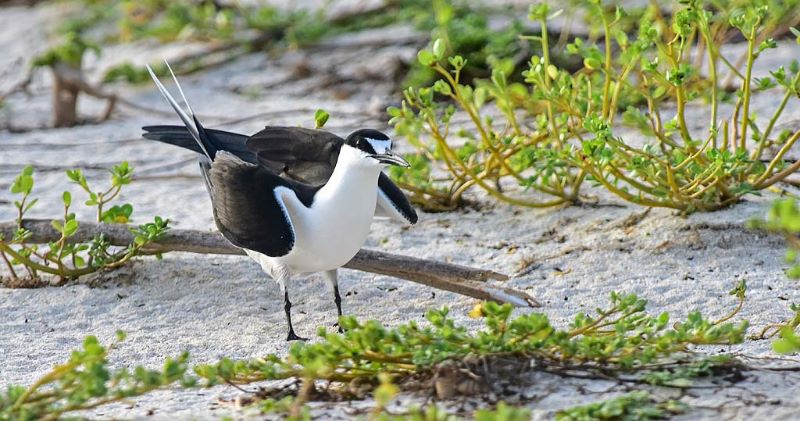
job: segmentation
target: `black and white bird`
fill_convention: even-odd
[[[366,241],[374,215],[382,215],[409,224],[417,223],[417,215],[404,194],[381,170],[388,165],[409,166],[405,160],[392,152],[392,139],[377,130],[365,129],[355,131],[344,139],[325,131],[291,127],[268,127],[251,136],[204,128],[194,114],[174,74],[173,79],[187,109],[182,108],[148,66],[155,85],[183,121],[184,126],[143,126],[145,138],[179,146],[200,153],[200,167],[211,199],[215,222],[224,237],[251,257],[279,284],[284,296],[284,309],[288,327],[288,340],[304,339],[295,334],[291,319],[291,304],[288,289],[291,278],[301,274],[322,272],[332,285],[338,316],[342,315],[336,270],[352,259]]]

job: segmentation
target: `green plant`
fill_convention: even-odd
[[[536,47],[519,38],[524,32],[524,24],[513,10],[505,11],[485,5],[470,4],[466,2],[443,0],[428,1],[406,0],[400,4],[401,14],[397,20],[401,22],[411,22],[417,29],[429,32],[431,36],[431,45],[436,39],[441,39],[441,45],[447,53],[458,54],[464,57],[465,64],[460,71],[462,80],[471,81],[476,78],[490,77],[492,66],[501,65],[510,69],[522,64],[525,57]],[[433,82],[438,76],[434,70],[424,63],[413,63],[402,82],[404,86],[420,87]],[[511,21],[501,27],[490,27],[489,20],[492,15],[506,16]]]
[[[800,352],[800,337],[798,337],[795,330],[796,326],[787,325],[780,330],[780,338],[773,342],[773,347],[774,351],[783,354]]]
[[[703,358],[685,365],[651,372],[646,374],[642,379],[647,383],[653,385],[669,387],[689,387],[693,384],[695,379],[703,377],[709,377],[727,368],[733,363],[733,359],[728,355],[720,355],[712,357]]]
[[[795,199],[791,198],[775,200],[774,201],[765,219],[753,219],[748,222],[748,227],[754,229],[760,229],[783,235],[789,247],[786,254],[786,261],[793,266],[786,272],[788,277],[795,279],[800,278],[800,266],[797,261],[798,251],[800,251],[800,209]]]
[[[152,37],[164,42],[179,39],[212,40],[226,40],[232,38],[236,29],[234,25],[235,12],[233,8],[218,6],[214,1],[186,2],[172,2],[160,0],[134,1],[126,0],[118,3],[119,13],[117,41],[123,42],[143,38]]]
[[[63,34],[73,33],[82,34],[89,29],[104,23],[112,22],[116,30],[104,36],[103,42],[126,42],[153,37],[162,42],[184,39],[205,42],[223,43],[232,51],[241,46],[247,49],[264,49],[277,45],[301,47],[338,34],[402,23],[410,24],[419,30],[447,39],[451,49],[465,55],[470,62],[465,72],[468,78],[488,76],[489,62],[500,59],[516,66],[526,54],[529,44],[518,39],[523,30],[523,25],[516,17],[515,12],[445,0],[403,0],[388,2],[383,8],[334,18],[327,18],[325,8],[310,10],[300,8],[288,11],[268,5],[221,4],[211,1],[183,2],[171,2],[160,0],[135,1],[127,0],[110,4],[93,0],[81,0],[79,8],[65,22],[58,31]],[[129,63],[112,68],[105,76],[106,80],[124,80],[139,84],[147,75],[142,68]],[[425,66],[413,65],[403,82],[414,85],[429,82],[434,74]],[[488,16],[491,12],[511,17],[511,23],[500,29],[490,28]]]
[[[537,368],[557,372],[561,370],[601,370],[606,375],[629,372],[644,373],[663,370],[670,365],[682,365],[674,357],[685,352],[693,345],[726,344],[741,343],[748,323],[732,324],[721,319],[715,322],[704,319],[699,313],[693,313],[684,321],[670,326],[668,314],[650,316],[645,313],[646,302],[633,295],[621,295],[612,293],[610,308],[597,310],[596,317],[578,313],[569,329],[560,330],[553,327],[545,315],[534,312],[511,319],[511,306],[486,303],[473,310],[473,315],[484,318],[484,329],[472,334],[449,318],[447,309],[429,311],[426,316],[430,326],[424,327],[412,322],[393,328],[388,328],[375,321],[361,323],[350,317],[341,317],[340,324],[345,330],[344,335],[328,333],[325,328],[319,329],[320,343],[294,344],[285,358],[273,355],[247,361],[224,359],[215,364],[195,366],[195,371],[208,386],[222,383],[244,384],[268,380],[295,379],[301,383],[293,408],[299,408],[309,397],[319,381],[332,383],[325,389],[328,394],[338,390],[345,396],[351,396],[362,385],[373,385],[379,403],[403,388],[408,378],[432,377],[440,365],[448,362],[467,365],[473,360],[475,366],[491,370],[496,360],[518,361],[521,367],[529,367],[534,360]]]
[[[390,413],[386,411],[379,404],[367,419],[379,421],[458,421],[462,419],[449,413],[444,409],[436,405],[428,405],[423,408],[413,407],[401,414]],[[268,398],[262,401],[259,405],[261,413],[283,415],[292,420],[311,420],[311,415],[308,406],[299,407],[295,396],[286,396],[279,399]],[[512,407],[501,400],[494,409],[480,409],[475,412],[473,419],[477,421],[521,421],[530,419],[530,411],[525,408]],[[396,387],[392,392],[387,395],[377,390],[375,395],[384,394],[383,402],[385,403],[397,393]]]
[[[103,235],[98,235],[86,242],[71,240],[79,233],[80,225],[72,211],[73,199],[72,193],[66,191],[62,194],[63,216],[51,222],[53,229],[60,233],[60,238],[41,248],[36,244],[28,244],[28,239],[34,234],[25,228],[24,219],[26,213],[39,201],[31,196],[34,186],[33,167],[27,166],[11,185],[11,192],[20,198],[13,202],[17,212],[16,222],[17,228],[11,238],[0,238],[0,257],[6,265],[13,282],[35,284],[41,282],[40,273],[56,276],[62,282],[101,270],[119,267],[135,256],[142,253],[142,248],[160,238],[167,231],[169,221],[156,216],[153,221],[132,228],[135,240],[125,248],[113,248]],[[125,161],[111,169],[111,184],[108,189],[93,191],[80,169],[66,171],[69,179],[80,186],[90,196],[85,205],[96,208],[97,221],[107,223],[128,223],[134,208],[129,203],[105,207],[119,195],[124,185],[130,184],[133,170]],[[17,270],[20,266],[28,273],[28,280],[23,280]]]
[[[122,206],[131,210],[127,212],[120,212],[119,208],[115,209],[104,210],[104,206],[116,198],[122,190],[123,186],[130,184],[133,174],[133,170],[126,161],[111,168],[111,183],[107,190],[103,190],[94,191],[90,188],[86,178],[80,169],[68,170],[66,173],[69,180],[81,187],[89,196],[89,198],[84,205],[96,207],[97,222],[116,223],[127,223],[132,209],[131,205],[127,204]],[[69,205],[65,198],[65,205]]]
[[[125,62],[107,69],[103,77],[103,82],[106,83],[120,81],[124,81],[133,84],[141,84],[152,80],[146,67],[142,66],[137,66],[129,62]],[[157,76],[170,76],[166,66],[162,61],[151,65],[151,67]]]
[[[626,421],[643,420],[655,420],[664,419],[671,415],[679,414],[685,412],[685,405],[673,400],[669,400],[665,402],[659,402],[646,391],[637,391],[614,398],[581,406],[566,409],[558,412],[556,416],[556,421],[589,421],[612,420]]]
[[[796,304],[791,304],[789,307],[793,314],[791,318],[785,322],[770,324],[764,327],[758,335],[754,335],[751,339],[762,339],[771,338],[778,334],[787,341],[775,341],[785,344],[792,343],[792,336],[790,332],[794,332],[800,324],[800,305]],[[791,350],[786,348],[784,345],[774,345],[775,350],[782,353],[791,352]],[[800,350],[800,346],[793,349],[795,350]]]
[[[776,17],[771,6],[738,2],[732,11],[709,10],[701,0],[684,1],[670,17],[663,16],[655,3],[639,15],[636,32],[629,34],[625,11],[618,7],[610,10],[597,1],[584,2],[600,28],[601,40],[576,38],[566,50],[583,58],[583,68],[573,73],[557,66],[551,59],[547,23],[552,14],[546,4],[533,6],[529,17],[542,25],[540,36],[526,38],[540,43],[543,54],[532,56],[522,84],[509,82],[509,67],[495,63],[491,79],[464,85],[459,76],[466,63],[462,56],[447,56],[443,41],[435,42],[430,50],[420,51],[419,62],[439,73],[440,79],[427,88],[407,88],[402,107],[388,109],[397,131],[417,147],[420,156],[449,175],[444,181],[429,178],[424,192],[446,207],[454,207],[468,188],[477,185],[494,198],[516,205],[537,207],[582,201],[579,190],[585,179],[627,201],[646,206],[675,208],[684,212],[719,209],[781,181],[799,167],[800,163],[785,163],[784,156],[800,136],[800,132],[776,131],[777,123],[791,97],[799,94],[800,68],[797,63],[774,70],[769,78],[752,78],[753,64],[763,52],[777,46],[774,40],[765,37]],[[731,97],[721,88],[719,63],[729,63],[716,46],[733,31],[744,37],[748,46],[744,73],[739,73],[740,86]],[[783,98],[766,125],[758,125],[750,107],[754,92],[782,88]],[[688,107],[707,102],[709,122],[703,133],[692,133],[686,116]],[[617,133],[622,125],[634,128],[646,139],[643,145],[622,138]],[[532,197],[524,192],[513,195],[503,190],[514,184],[544,195]],[[735,101],[730,117],[722,118],[718,105],[729,98]],[[697,48],[704,53],[706,65],[695,61],[689,51]],[[467,115],[469,127],[454,126],[454,116]],[[780,148],[778,154],[762,163],[764,151],[772,147]],[[674,117],[666,116],[670,101],[674,101]],[[437,95],[450,103],[436,102]],[[408,183],[414,176],[399,181]]]
[[[330,114],[326,111],[322,109],[317,109],[314,116],[315,124],[315,129],[321,129],[325,125],[328,120],[330,116]]]
[[[109,369],[108,353],[124,340],[125,334],[118,332],[117,341],[108,348],[102,347],[95,336],[89,336],[84,340],[82,349],[73,351],[68,361],[55,367],[29,387],[9,385],[5,391],[0,392],[0,420],[55,420],[70,412],[85,410],[142,395],[154,390],[177,384],[189,387],[194,385],[195,380],[187,374],[188,352],[176,358],[167,358],[162,370],[153,370],[139,366],[132,368]]]
[[[748,222],[748,228],[759,229],[783,235],[789,247],[786,253],[786,262],[792,265],[786,272],[787,276],[792,279],[800,279],[800,265],[797,260],[798,250],[800,250],[800,211],[796,199],[790,198],[774,201],[765,219],[753,219]],[[800,305],[791,303],[790,308],[794,316],[786,322],[767,325],[755,338],[759,339],[770,338],[780,333],[780,338],[773,343],[774,351],[781,353],[800,352],[800,342],[795,333],[796,328],[800,325]]]
[[[530,411],[524,408],[516,408],[508,405],[503,402],[500,402],[495,409],[481,409],[475,412],[475,421],[525,421],[531,419]]]
[[[43,53],[33,59],[32,64],[33,67],[51,67],[61,63],[74,67],[79,68],[82,62],[83,57],[86,52],[93,52],[100,55],[100,47],[96,44],[89,41],[78,32],[69,32],[64,35],[64,42],[47,50]]]
[[[196,377],[187,373],[188,353],[166,361],[163,370],[149,370],[144,368],[109,370],[106,351],[93,336],[87,337],[82,350],[74,351],[67,363],[57,366],[29,387],[11,386],[0,397],[0,419],[56,419],[69,412],[93,408],[173,385],[183,387],[207,387],[219,384],[238,385],[268,380],[295,379],[299,388],[282,386],[279,390],[261,389],[253,396],[263,399],[259,405],[263,412],[280,414],[293,419],[310,419],[308,401],[314,398],[314,391],[350,400],[371,393],[376,403],[370,418],[384,420],[456,420],[434,404],[423,409],[412,408],[404,415],[391,415],[384,409],[402,390],[413,391],[432,380],[436,384],[437,370],[447,364],[477,372],[489,370],[496,375],[500,369],[510,377],[531,368],[555,373],[598,372],[604,377],[619,375],[653,384],[683,387],[686,379],[713,374],[731,361],[721,358],[697,358],[689,351],[693,346],[741,343],[748,323],[731,324],[727,321],[739,308],[717,321],[706,320],[698,313],[691,313],[685,321],[670,325],[668,315],[649,316],[645,311],[646,302],[635,296],[612,293],[610,307],[597,310],[596,317],[578,313],[568,330],[555,329],[544,314],[533,313],[511,318],[512,307],[489,302],[476,306],[470,314],[484,320],[484,328],[474,333],[456,324],[445,309],[429,311],[426,315],[429,326],[423,327],[413,321],[390,329],[373,320],[362,323],[349,316],[339,319],[345,334],[334,334],[320,328],[320,343],[295,343],[285,357],[273,355],[247,361],[237,361],[225,358],[214,364],[202,364],[194,367]],[[631,395],[613,401],[565,411],[566,415],[615,414],[622,416],[674,412],[680,407],[673,403],[652,403],[647,395]],[[530,418],[528,410],[499,403],[495,409],[476,411],[475,420],[502,420],[515,421]],[[321,381],[329,383],[322,391],[315,391]],[[118,341],[124,340],[124,334],[118,332]]]

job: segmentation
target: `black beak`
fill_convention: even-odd
[[[410,167],[410,164],[400,156],[395,154],[390,151],[382,154],[372,154],[371,157],[372,157],[380,162],[385,164],[396,165],[404,167]]]

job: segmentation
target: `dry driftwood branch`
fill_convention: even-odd
[[[393,254],[372,250],[361,249],[345,268],[400,278],[435,288],[453,292],[479,299],[510,303],[519,306],[537,307],[541,305],[526,293],[508,288],[485,284],[489,280],[507,280],[508,276],[492,271]],[[164,253],[174,251],[208,254],[245,255],[242,250],[232,245],[218,233],[193,230],[170,229],[161,240],[146,249],[147,253]],[[81,222],[79,231],[69,240],[72,242],[86,242],[102,232],[113,246],[126,246],[132,242],[134,237],[127,225],[118,224],[101,224],[90,222]],[[26,241],[30,243],[45,243],[59,240],[60,234],[50,225],[50,220],[25,219],[22,226],[30,231],[31,235]],[[0,226],[0,238],[11,238],[17,227],[16,222],[2,222]]]
[[[105,121],[110,118],[117,105],[121,105],[141,111],[158,114],[173,115],[173,113],[153,109],[126,99],[114,93],[104,91],[99,85],[93,85],[86,80],[81,67],[60,62],[57,62],[49,66],[54,76],[53,99],[54,127],[71,127],[80,123],[77,110],[77,102],[79,94],[83,93],[96,98],[107,101],[106,109],[99,121]],[[201,54],[188,55],[178,60],[179,64],[187,61],[200,59],[232,47],[228,44],[221,47],[216,46],[203,50]],[[224,62],[228,58],[243,54],[241,49],[229,53],[222,59],[218,58],[203,67],[212,67]],[[31,75],[20,86],[10,93],[26,88],[30,81]]]
[[[25,78],[11,87],[10,89],[5,92],[0,92],[0,102],[4,101],[7,97],[18,92],[23,92],[30,95],[29,87],[33,81],[34,69],[30,68]]]
[[[70,127],[79,123],[77,113],[77,98],[81,92],[93,97],[107,101],[106,109],[99,121],[105,121],[109,119],[118,104],[142,111],[159,114],[172,115],[174,114],[151,109],[146,106],[138,104],[121,97],[114,93],[106,92],[100,87],[92,84],[85,80],[82,70],[78,67],[71,66],[61,63],[57,63],[51,67],[54,75],[54,105],[55,127]]]

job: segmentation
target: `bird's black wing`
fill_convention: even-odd
[[[283,256],[291,251],[295,242],[295,234],[289,210],[280,193],[276,191],[282,187],[294,190],[296,186],[261,165],[248,163],[225,151],[219,151],[216,156],[208,172],[213,200],[214,217],[218,227],[225,237],[236,246],[255,251],[273,257]]]
[[[399,187],[391,181],[387,174],[381,173],[378,180],[378,185],[377,210],[398,221],[413,224],[417,223],[418,217],[414,209],[408,199]]]
[[[293,127],[269,126],[247,139],[247,149],[255,154],[259,163],[274,170],[286,178],[303,183],[314,185],[324,185],[331,176],[344,140],[336,135],[325,131]]]

